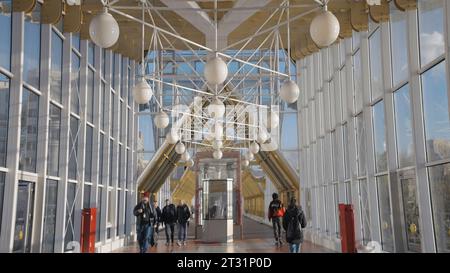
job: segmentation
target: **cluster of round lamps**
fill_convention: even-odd
[[[94,16],[91,20],[89,27],[89,31],[90,37],[95,44],[102,48],[111,48],[118,40],[120,32],[118,23],[105,6],[102,12]],[[312,20],[310,27],[310,33],[313,40],[318,47],[327,47],[334,43],[338,37],[340,30],[339,22],[334,14],[329,11],[325,5],[323,10]],[[216,53],[215,56],[209,59],[205,65],[204,74],[207,83],[215,86],[224,83],[228,75],[228,71],[227,64]],[[147,104],[153,95],[153,91],[144,76],[135,84],[132,91],[135,102],[139,104]],[[181,155],[181,159],[189,166],[193,166],[194,162],[186,149],[185,145],[181,141],[180,136],[174,130],[170,130],[165,139],[171,144],[176,144],[175,151]],[[279,94],[282,100],[290,104],[296,102],[299,96],[300,91],[298,85],[289,78],[282,85]],[[266,131],[260,130],[257,135],[256,140],[251,143],[247,151],[244,155],[243,166],[248,166],[250,161],[254,160],[254,154],[259,152],[260,145],[266,142],[269,137]],[[221,149],[223,145],[221,140],[223,135],[222,128],[216,124],[214,134],[209,133],[209,139],[213,141],[213,145],[214,151],[212,156],[216,159],[221,159],[223,155]],[[207,109],[210,116],[216,118],[222,117],[225,113],[225,105],[217,96],[213,98]],[[160,129],[166,128],[169,124],[169,116],[161,110],[155,117],[154,122],[155,126]],[[268,128],[274,128],[278,126],[279,119],[277,114],[272,113],[265,125]]]

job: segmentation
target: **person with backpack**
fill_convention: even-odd
[[[153,227],[152,227],[155,216],[154,211],[152,207],[149,203],[149,198],[147,193],[138,204],[134,207],[133,213],[137,218],[137,224],[136,222],[138,241],[140,249],[140,253],[144,253],[147,251],[150,238],[152,238]]]
[[[170,242],[173,247],[174,241],[174,234],[175,224],[177,220],[177,213],[175,205],[171,203],[169,203],[169,199],[165,199],[165,205],[162,211],[161,217],[161,221],[162,223],[165,227],[166,241],[166,245],[169,245]],[[169,235],[169,229],[170,231],[170,238]]]
[[[268,210],[268,218],[269,222],[272,221],[275,240],[275,244],[278,246],[282,246],[281,235],[281,220],[284,215],[285,210],[283,205],[281,201],[278,199],[278,194],[273,192],[272,197],[274,199],[270,202]]]
[[[303,242],[303,233],[302,229],[306,227],[307,223],[304,213],[302,210],[301,206],[297,206],[295,197],[292,197],[289,205],[283,218],[283,227],[286,232],[286,240],[289,244],[289,249],[290,253],[296,253],[300,252],[301,243]]]
[[[188,223],[190,216],[190,212],[189,208],[184,201],[185,200],[181,200],[177,208],[177,212],[178,232],[178,239],[177,246],[186,245],[187,229]]]

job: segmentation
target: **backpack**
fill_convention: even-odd
[[[272,217],[282,217],[284,214],[284,212],[282,204],[280,200],[274,200],[276,201],[272,201],[270,205],[270,209]]]
[[[290,212],[287,219],[288,220],[288,224],[286,232],[286,238],[287,242],[291,242],[294,240],[299,240],[301,237],[301,230],[297,212],[295,213]]]

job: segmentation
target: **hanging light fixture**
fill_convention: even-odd
[[[219,98],[215,97],[211,102],[208,107],[208,111],[209,115],[215,118],[219,118],[223,116],[225,113],[225,106],[224,104]]]
[[[175,147],[175,149],[176,153],[180,154],[180,155],[184,153],[186,150],[186,148],[184,144],[181,141],[177,143]]]
[[[340,25],[338,20],[334,14],[327,9],[327,4],[324,2],[323,8],[324,7],[323,11],[319,14],[315,16],[311,23],[310,28],[310,32],[312,40],[316,43],[317,46],[322,47],[327,47],[334,43],[338,37],[340,30]]]
[[[217,38],[218,32],[217,9],[217,0],[214,1],[215,17],[215,56],[207,61],[204,70],[204,75],[206,80],[209,84],[214,85],[222,84],[226,79],[228,75],[228,69],[226,63],[219,57],[217,53],[218,49]]]
[[[215,56],[207,61],[207,62],[204,69],[204,75],[206,79],[206,80],[209,84],[214,85],[222,84],[226,79],[228,75],[228,71],[226,63],[219,56]]]
[[[166,141],[170,144],[176,144],[179,140],[179,135],[175,132],[169,131],[166,136]]]
[[[289,6],[290,4],[288,0],[287,17],[287,27],[288,49],[288,56],[289,60],[288,71],[289,79],[285,80],[282,85],[280,91],[280,95],[281,99],[290,104],[296,102],[299,96],[300,91],[299,88],[295,82],[290,79],[291,75],[291,67],[290,62],[291,54],[290,33],[290,10]]]
[[[213,158],[216,159],[221,159],[223,155],[222,151],[220,150],[215,150],[213,153]]]
[[[286,102],[290,104],[296,102],[299,96],[299,92],[300,92],[298,85],[293,81],[291,80],[287,80],[283,82],[283,83],[280,90],[280,97]]]
[[[186,162],[190,160],[191,157],[188,151],[186,150],[181,156],[181,160]]]
[[[244,156],[246,160],[247,159],[249,161],[255,160],[254,159],[254,154],[249,150],[248,149]]]
[[[141,48],[142,54],[141,59],[142,57],[141,64],[141,71],[142,77],[140,81],[134,86],[132,91],[133,93],[133,97],[136,103],[141,104],[147,104],[150,100],[153,94],[153,92],[150,86],[146,80],[144,76],[145,74],[145,63],[144,50],[145,32],[144,25],[142,22],[142,41]],[[144,23],[145,19],[145,16],[144,3],[142,3],[142,20]]]
[[[248,161],[250,160],[245,160],[247,159],[241,161],[242,167],[248,167],[250,162]]]
[[[258,143],[261,144],[265,143],[268,139],[269,137],[267,133],[263,130],[260,129],[256,140],[257,140]]]
[[[260,148],[260,146],[254,141],[250,144],[249,149],[253,154],[257,154],[259,152]]]
[[[108,48],[113,46],[118,40],[120,32],[119,26],[117,22],[113,16],[109,13],[107,7],[104,7],[102,12],[94,16],[91,20],[89,26],[89,32],[91,40],[97,45],[102,48]]]
[[[154,119],[154,123],[157,128],[162,129],[166,128],[168,126],[169,122],[169,117],[165,112],[161,110],[155,117]]]
[[[189,167],[193,167],[195,163],[193,159],[191,157],[190,159],[186,161],[186,166]]]

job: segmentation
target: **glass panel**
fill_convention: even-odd
[[[80,47],[80,42],[81,44],[80,38],[80,34],[78,33],[73,33],[72,36],[72,47],[76,49],[77,49],[78,52],[81,52]]]
[[[113,220],[114,214],[114,210],[112,204],[112,190],[108,189],[108,207],[107,224],[110,225],[111,225]]]
[[[343,143],[344,167],[344,179],[349,179],[350,177],[350,167],[349,154],[348,131],[348,125],[349,124],[345,123],[342,128],[343,128]]]
[[[59,162],[60,140],[61,114],[61,109],[54,105],[50,103],[49,116],[49,127],[48,144],[47,167],[47,174],[54,176],[59,176]]]
[[[429,168],[429,176],[431,193],[435,238],[438,252],[446,253],[450,253],[450,182],[450,163]]]
[[[423,66],[429,63],[441,55],[445,53],[444,30],[444,0],[418,0],[419,20],[420,57],[422,67]]]
[[[291,149],[298,149],[297,125],[297,114],[295,113],[285,113],[281,115],[282,120],[281,129],[281,148],[286,150]]]
[[[0,0],[0,33],[2,33],[2,39],[0,39],[0,66],[8,70],[10,69],[11,47],[11,9],[12,5],[11,4],[12,0]]]
[[[86,138],[85,142],[86,147],[85,148],[85,181],[92,182],[92,158],[93,146],[92,148],[93,140],[93,128],[89,126],[86,126]]]
[[[450,157],[450,153],[447,148],[450,143],[450,127],[447,86],[445,71],[445,60],[422,75],[423,104],[424,112],[426,142],[427,148],[427,155],[428,161],[438,160]]]
[[[337,183],[333,185],[334,197],[334,205],[335,211],[334,209],[335,216],[336,234],[336,235],[338,238],[340,233],[339,216],[339,194],[338,185]]]
[[[122,57],[121,70],[121,80],[120,87],[121,85],[120,91],[120,95],[122,99],[125,99],[126,95],[126,90],[127,76],[126,74],[128,66],[128,62],[126,61],[125,57]]]
[[[387,161],[386,144],[385,125],[384,102],[380,101],[375,105],[373,107],[373,117],[374,135],[376,170],[378,172],[387,171]]]
[[[95,66],[95,44],[93,42],[89,41],[88,42],[88,63],[93,66]]]
[[[153,128],[153,120],[151,116],[149,115],[140,115],[139,117],[138,115],[139,125],[139,139],[140,143],[143,143],[143,146],[141,145],[138,146],[138,150],[141,151],[150,152],[154,152],[155,150],[155,144]]]
[[[98,187],[97,206],[96,205],[97,210],[96,227],[96,240],[97,242],[100,241],[101,222],[102,212],[102,193],[103,189],[102,187]]]
[[[113,186],[113,154],[114,153],[113,148],[113,142],[114,141],[110,140],[110,144],[109,153],[110,157],[109,162],[109,186]]]
[[[99,177],[98,184],[102,184],[105,182],[104,173],[104,166],[103,168],[104,160],[104,152],[105,154],[104,147],[104,135],[102,134],[100,134],[99,151]]]
[[[71,84],[71,111],[78,114],[79,112],[79,106],[80,100],[79,96],[80,80],[80,57],[73,52],[72,53],[72,63]]]
[[[78,164],[77,162],[79,131],[79,123],[77,119],[71,115],[70,120],[69,142],[69,161],[68,178],[71,179],[77,179],[77,168]]]
[[[39,96],[24,87],[22,97],[21,125],[20,142],[20,150],[19,169],[23,171],[36,172],[37,143],[38,126],[39,110]]]
[[[359,49],[355,54],[353,58],[353,69],[354,91],[354,96],[355,104],[354,108],[355,112],[357,112],[361,110],[363,106],[363,92],[362,77],[361,52]]]
[[[230,180],[207,180],[203,182],[203,202],[202,202],[204,206],[203,211],[205,212],[203,220],[220,220],[231,219],[232,215],[230,214],[228,201],[229,201],[227,197],[233,194],[229,191],[232,181]]]
[[[121,197],[122,191],[120,190],[117,191],[117,196],[116,201],[117,201],[116,218],[116,236],[120,235],[119,234],[119,231],[121,227],[120,219],[121,203]]]
[[[83,203],[83,208],[90,208],[90,199],[91,189],[91,185],[85,184],[84,185]]]
[[[45,201],[44,229],[43,233],[42,252],[45,253],[53,253],[54,251],[55,236],[56,222],[57,200],[58,186],[58,181],[52,180],[47,180],[46,186]]]
[[[101,68],[102,72],[102,76],[104,80],[108,80],[106,78],[106,70],[107,66],[106,65],[108,56],[110,55],[107,54],[107,50],[102,48],[101,50],[102,54],[102,66]]]
[[[6,173],[0,172],[0,235],[1,233],[2,216],[3,208],[4,190],[5,186],[5,174]]]
[[[379,97],[383,94],[383,81],[382,72],[383,74],[382,66],[381,43],[381,30],[377,29],[369,39],[370,61],[370,77],[371,91],[372,99],[375,99]]]
[[[408,78],[408,51],[407,28],[406,17],[407,13],[397,9],[395,3],[391,0],[390,9],[391,13],[390,18],[391,40],[393,81],[393,85],[395,86]]]
[[[100,122],[101,128],[103,131],[107,125],[108,120],[106,116],[107,106],[108,105],[106,102],[107,97],[106,96],[106,92],[105,83],[103,82],[101,82],[101,86],[100,97],[101,100],[100,105],[100,112],[101,118]]]
[[[116,63],[117,55],[116,53],[112,53],[112,63],[111,72],[112,70],[111,77],[111,85],[114,90],[116,90],[115,81],[116,83]]]
[[[23,79],[24,81],[39,90],[40,72],[40,48],[41,36],[40,13],[40,4],[37,4],[31,13],[25,14],[24,36],[23,67]]]
[[[122,170],[122,145],[119,145],[119,149],[118,160],[119,161],[118,168],[118,187],[122,188],[123,187]]]
[[[62,92],[62,69],[63,47],[63,41],[61,37],[54,31],[52,31],[51,58],[50,86],[51,96],[52,99],[61,102]]]
[[[72,183],[68,182],[67,185],[66,209],[66,214],[64,232],[65,230],[64,245],[64,249],[67,251],[72,249],[68,247],[68,243],[76,240],[76,238],[74,238],[74,232],[75,226],[74,228],[75,212],[75,199],[76,195],[77,185],[76,183]]]
[[[92,123],[93,123],[94,108],[94,71],[90,69],[88,69],[87,87],[86,92],[86,106],[87,120]]]
[[[363,113],[361,113],[356,116],[356,135],[357,147],[356,145],[357,151],[358,171],[358,175],[360,176],[365,175],[366,171],[366,146],[365,139],[366,141],[365,129],[365,125],[363,117]]]
[[[116,106],[115,99],[115,93],[111,91],[110,96],[111,96],[109,112],[110,114],[110,122],[111,120],[110,127],[110,133],[111,137],[114,137],[115,121],[115,104]]]
[[[413,135],[412,126],[412,121],[411,104],[409,92],[409,87],[410,86],[406,85],[394,93],[395,116],[397,143],[398,162],[400,168],[414,165],[415,160],[414,151]]]
[[[389,184],[388,177],[389,176],[386,175],[377,177],[378,200],[381,232],[382,237],[381,240],[382,249],[385,251],[392,252],[394,251],[393,238],[391,216],[391,206],[389,192]]]
[[[9,78],[0,73],[0,166],[6,166],[7,150],[8,131],[9,109],[9,96],[10,82]]]
[[[367,180],[365,179],[361,179],[360,181],[359,179],[360,195],[361,217],[362,228],[363,238],[363,243],[366,244],[370,241],[372,240],[371,225],[370,221],[369,200],[368,189]]]
[[[416,183],[415,179],[402,179],[401,182],[403,205],[403,211],[405,219],[405,228],[407,236],[407,247],[409,251],[417,252],[421,252],[421,231],[419,227],[419,211],[416,194],[417,192]]]
[[[360,32],[353,31],[352,40],[353,50],[357,49],[358,47],[359,49],[361,37]]]

